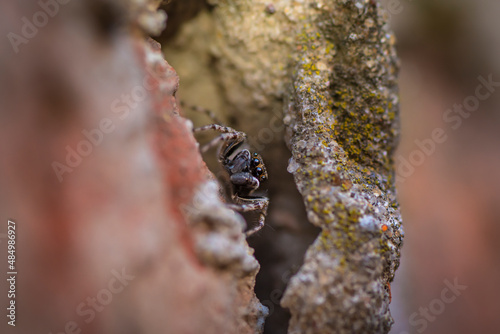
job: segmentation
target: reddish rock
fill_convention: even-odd
[[[132,22],[135,13],[127,13],[126,3],[110,1],[61,4],[57,14],[28,43],[19,45],[17,54],[9,41],[2,45],[0,92],[2,107],[0,126],[2,160],[0,167],[2,234],[8,217],[17,223],[16,266],[17,274],[17,308],[16,333],[47,333],[72,332],[79,328],[88,333],[259,333],[265,311],[253,294],[254,278],[258,268],[242,233],[244,222],[240,216],[225,208],[218,196],[217,188],[200,155],[188,121],[178,116],[175,93],[178,88],[178,78],[174,70],[163,60],[158,44],[145,41],[138,28],[148,17],[142,12],[139,23]],[[40,8],[36,1],[0,5],[2,20],[0,30],[5,37],[10,30],[20,34],[22,16],[32,17]],[[6,258],[6,238],[0,238],[2,260]],[[2,332],[13,330],[3,321],[0,327]]]

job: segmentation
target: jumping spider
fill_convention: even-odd
[[[207,114],[214,122],[220,124],[211,124],[200,127],[193,130],[194,133],[210,130],[216,131],[222,133],[200,149],[202,153],[206,152],[212,147],[219,146],[217,157],[229,177],[231,192],[231,198],[233,203],[228,205],[231,209],[241,212],[260,211],[259,220],[258,225],[245,232],[247,237],[257,232],[263,227],[267,214],[269,199],[263,196],[253,196],[252,194],[259,188],[261,183],[267,180],[268,176],[266,168],[261,157],[258,153],[251,153],[249,150],[242,147],[245,142],[246,134],[229,127],[221,125],[217,119],[210,111],[197,107],[189,107],[193,110]]]

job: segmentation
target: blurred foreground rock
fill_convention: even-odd
[[[165,15],[154,10],[157,2],[95,1],[55,4],[53,17],[45,14],[47,21],[27,43],[15,44],[5,38],[1,46],[0,79],[0,144],[2,155],[0,167],[2,233],[8,217],[17,223],[17,314],[16,333],[98,333],[260,333],[266,312],[253,293],[254,280],[259,267],[242,233],[245,223],[242,217],[225,208],[219,197],[218,185],[214,182],[199,153],[197,144],[191,133],[191,123],[179,116],[175,94],[178,88],[178,76],[162,57],[159,45],[143,37],[143,32],[160,32]],[[37,1],[1,3],[0,33],[5,37],[10,31],[22,36],[24,18],[36,20],[44,10]],[[6,241],[0,238],[2,259],[6,258]],[[9,333],[13,330],[2,320],[1,332]]]

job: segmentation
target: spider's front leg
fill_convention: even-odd
[[[223,161],[225,157],[237,148],[246,138],[246,134],[242,132],[236,130],[230,127],[224,126],[217,124],[210,124],[193,129],[193,132],[196,133],[204,131],[211,130],[222,133],[221,135],[215,138],[201,148],[201,152],[204,153],[213,147],[223,144],[219,153],[219,161]]]
[[[223,123],[224,122],[220,121],[218,117],[210,110],[199,106],[186,104],[184,101],[180,101],[181,107],[186,108],[198,113],[203,114],[204,114],[210,118],[213,123],[222,125]]]
[[[236,204],[229,204],[229,207],[237,211],[241,212],[260,211],[259,220],[258,225],[252,228],[245,232],[246,236],[248,237],[259,231],[264,225],[267,214],[269,203],[269,199],[266,197],[258,197],[244,198],[234,195],[233,200]]]

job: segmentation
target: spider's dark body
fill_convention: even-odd
[[[246,148],[236,154],[233,159],[227,158],[223,161],[223,165],[229,176],[233,188],[233,192],[237,194],[241,197],[249,196],[253,191],[259,188],[261,182],[265,181],[267,178],[267,173],[261,157],[255,152],[252,156]]]
[[[242,212],[255,211],[260,211],[259,224],[246,232],[247,237],[258,231],[263,227],[267,212],[269,201],[267,197],[259,196],[252,196],[252,193],[260,187],[260,184],[268,178],[267,171],[260,155],[256,153],[251,154],[248,149],[241,149],[246,138],[245,134],[228,127],[217,124],[211,124],[194,129],[194,133],[207,130],[212,130],[222,133],[202,148],[202,152],[207,151],[210,147],[219,146],[218,156],[218,160],[222,165],[228,175],[231,186],[233,204],[228,205],[234,209]]]

